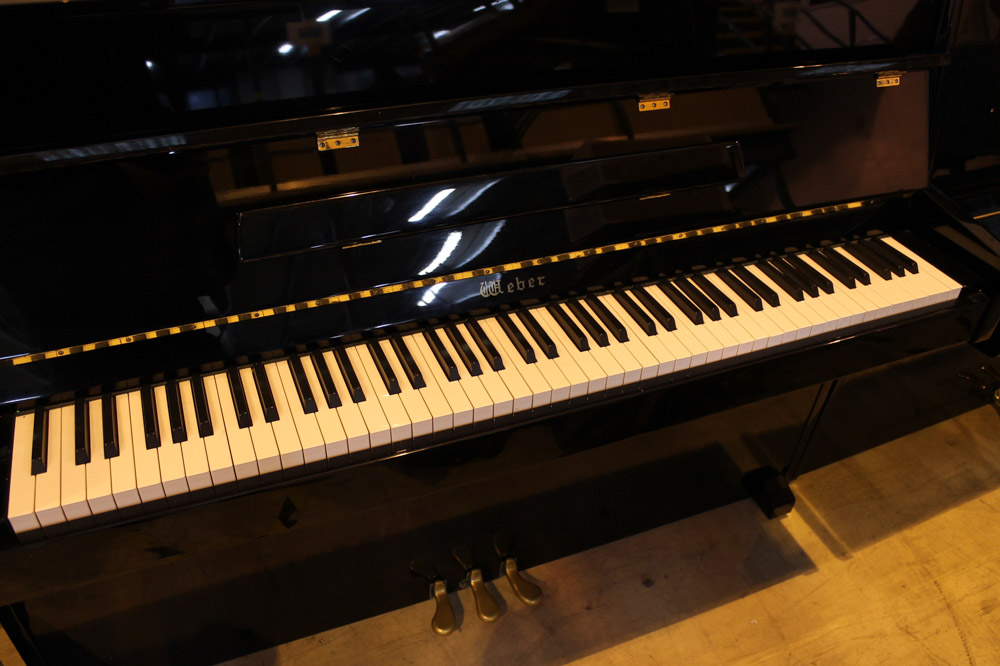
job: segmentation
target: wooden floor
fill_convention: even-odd
[[[436,637],[429,628],[434,604],[428,602],[293,642],[234,662],[243,666],[271,664],[555,664],[559,663],[920,664],[1000,664],[1000,415],[988,406],[804,476],[792,485],[798,499],[793,513],[781,520],[769,521],[747,500],[532,569],[530,573],[547,595],[540,607],[529,608],[516,601],[505,581],[496,581],[494,592],[503,597],[504,615],[493,625],[478,620],[469,591],[451,596],[462,623],[451,637]]]

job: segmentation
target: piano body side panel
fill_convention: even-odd
[[[805,452],[798,474],[802,474],[948,419],[992,401],[992,395],[1000,386],[1000,362],[973,346],[963,344],[942,349],[894,364],[855,374],[839,381],[827,405]],[[992,370],[983,370],[984,365]]]

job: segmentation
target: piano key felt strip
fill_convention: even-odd
[[[0,365],[20,365],[148,340],[283,314],[355,300],[432,286],[436,284],[476,278],[486,275],[509,272],[534,266],[567,261],[681,240],[805,218],[842,212],[876,204],[878,199],[862,200],[678,232],[522,261],[390,285],[382,287],[345,293],[307,301],[217,318],[42,352],[11,357],[0,360]]]

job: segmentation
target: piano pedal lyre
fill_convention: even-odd
[[[486,586],[481,569],[475,566],[473,552],[469,546],[462,544],[455,547],[452,552],[454,558],[463,568],[467,574],[466,582],[471,589],[475,600],[477,615],[485,622],[495,622],[500,618],[501,609],[494,597]]]
[[[410,562],[410,570],[413,575],[424,578],[430,586],[430,595],[436,603],[436,609],[431,621],[432,631],[441,636],[446,636],[452,633],[457,625],[456,615],[449,599],[446,580],[439,576],[433,565],[425,560],[417,559]]]
[[[506,578],[515,596],[526,605],[534,607],[541,603],[543,596],[542,589],[537,585],[523,578],[520,574],[516,560],[511,554],[512,550],[512,537],[505,533],[499,533],[494,536],[494,546],[497,554],[501,561],[501,570]]]

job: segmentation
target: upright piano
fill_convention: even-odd
[[[524,583],[519,570],[750,496],[773,518],[791,509],[796,475],[993,399],[1000,384],[996,365],[1000,278],[1000,88],[997,5],[979,0],[515,0],[91,1],[6,3],[0,9],[3,101],[0,140],[0,508],[0,621],[29,663],[212,663],[427,599],[430,590],[446,614],[449,593],[482,578]]]

